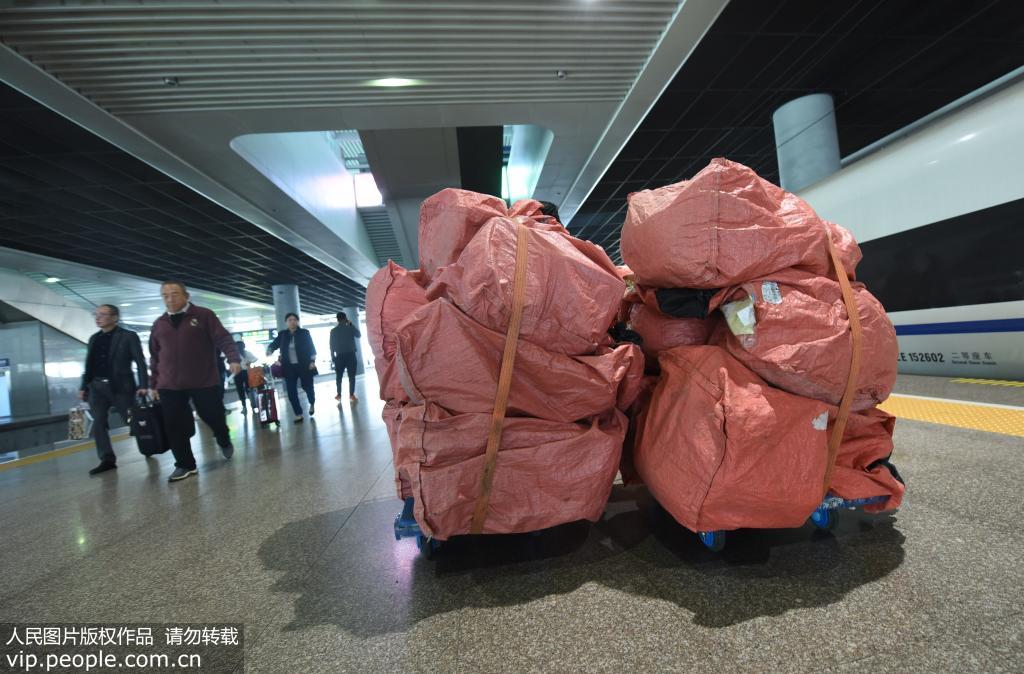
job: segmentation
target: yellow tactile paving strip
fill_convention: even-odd
[[[1024,382],[1020,381],[1002,380],[967,378],[956,378],[951,380],[951,382],[956,383],[978,384],[983,385],[989,385],[1024,388]]]
[[[894,394],[878,407],[899,418],[916,420],[970,429],[1024,437],[1024,408],[1018,408],[980,404],[966,404],[962,402],[932,399]]]
[[[82,443],[73,445],[59,449],[28,456],[8,462],[0,463],[0,473],[14,468],[21,467],[60,457],[69,455],[86,449],[95,448],[95,441],[90,440]],[[111,436],[111,441],[114,442],[130,437],[128,433],[124,433]]]

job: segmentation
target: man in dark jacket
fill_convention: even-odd
[[[167,311],[154,322],[150,336],[151,384],[161,402],[170,445],[175,458],[175,469],[168,480],[174,482],[198,473],[189,438],[192,427],[190,400],[199,416],[212,430],[225,458],[230,458],[234,452],[224,414],[222,381],[215,363],[219,352],[225,354],[232,375],[241,371],[240,358],[234,340],[211,310],[193,305],[189,301],[189,294],[183,283],[174,280],[162,283],[161,292]]]
[[[101,329],[89,338],[85,368],[79,392],[80,399],[88,401],[94,418],[94,436],[100,464],[89,471],[90,476],[116,468],[116,458],[109,435],[109,412],[112,407],[117,410],[124,422],[128,423],[128,413],[134,393],[145,393],[149,380],[145,359],[137,333],[120,327],[118,307],[108,304],[98,306],[94,312],[95,324]],[[132,362],[136,365],[138,376],[138,388],[132,369]]]
[[[359,330],[347,317],[343,311],[337,314],[338,325],[330,331],[330,341],[332,357],[335,368],[337,393],[336,400],[341,400],[341,390],[343,375],[348,371],[350,402],[357,402],[358,398],[355,394],[355,381],[357,370],[357,352],[356,339],[361,337]]]

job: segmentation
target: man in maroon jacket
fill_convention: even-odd
[[[162,284],[161,292],[167,311],[154,322],[149,342],[150,356],[150,386],[157,392],[155,396],[161,401],[169,442],[176,461],[175,469],[169,478],[172,482],[198,474],[196,463],[189,440],[192,428],[190,398],[200,418],[212,429],[225,459],[230,458],[234,452],[224,414],[222,389],[223,385],[217,366],[218,352],[223,352],[229,364],[230,373],[235,374],[241,371],[240,359],[234,339],[225,329],[213,311],[191,304],[186,287],[181,282],[167,281]]]

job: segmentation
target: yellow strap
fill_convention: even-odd
[[[486,450],[479,494],[477,499],[470,532],[474,534],[481,534],[486,520],[505,414],[507,406],[518,341],[525,298],[527,259],[528,255],[528,229],[519,223],[517,233],[516,262],[512,300],[512,310],[507,331],[497,389]]]
[[[836,459],[848,419],[851,405],[859,374],[861,359],[862,334],[856,300],[845,269],[831,238],[831,232],[826,230],[829,252],[841,289],[848,316],[852,337],[852,346],[849,372],[844,393],[841,400],[837,417],[829,440],[827,461],[823,489],[823,495],[828,493]]]

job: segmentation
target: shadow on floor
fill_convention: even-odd
[[[819,532],[810,525],[794,530],[743,530],[732,533],[726,549],[720,553],[708,552],[695,536],[662,511],[643,488],[616,487],[601,522],[567,524],[532,535],[464,537],[451,540],[430,560],[420,556],[412,540],[395,541],[390,526],[401,505],[396,501],[371,503],[289,524],[270,537],[260,548],[260,558],[268,568],[288,572],[274,585],[273,591],[295,593],[295,617],[288,630],[329,623],[362,637],[409,630],[423,619],[460,609],[512,607],[553,595],[570,593],[592,582],[626,593],[671,602],[692,613],[695,625],[719,628],[796,609],[833,604],[855,589],[886,576],[902,564],[904,536],[894,528],[894,516],[845,513],[835,532]],[[310,531],[324,531],[329,521],[342,529],[313,564],[292,564],[310,552],[294,549],[300,541],[310,541]]]

